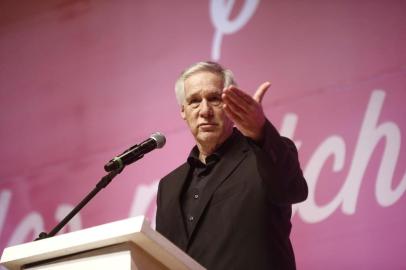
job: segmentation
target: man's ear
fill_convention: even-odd
[[[185,121],[186,117],[185,112],[184,105],[181,105],[181,115],[182,119],[184,119]]]

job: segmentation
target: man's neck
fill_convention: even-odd
[[[232,133],[232,132],[224,139],[216,143],[212,144],[205,142],[201,143],[197,142],[197,146],[199,151],[199,159],[202,163],[206,164],[206,158],[215,152],[220,146],[224,144],[224,142],[228,140],[230,137]]]
[[[199,159],[202,163],[206,164],[206,158],[213,153],[214,153],[217,148],[216,146],[208,147],[206,144],[206,147],[202,147],[202,145],[197,144],[199,151]]]

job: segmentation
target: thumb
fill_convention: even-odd
[[[259,86],[257,90],[253,96],[253,99],[259,103],[261,103],[264,96],[266,92],[269,88],[271,85],[271,83],[269,82],[264,82]]]

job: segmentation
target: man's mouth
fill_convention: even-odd
[[[203,131],[207,131],[211,130],[218,125],[215,123],[202,123],[198,125],[198,128],[202,129]]]

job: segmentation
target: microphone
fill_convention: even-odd
[[[148,139],[137,145],[133,146],[118,156],[115,157],[106,164],[104,168],[106,172],[110,172],[114,170],[119,170],[141,158],[147,153],[157,148],[161,148],[165,145],[166,139],[164,135],[158,132],[152,134]]]

